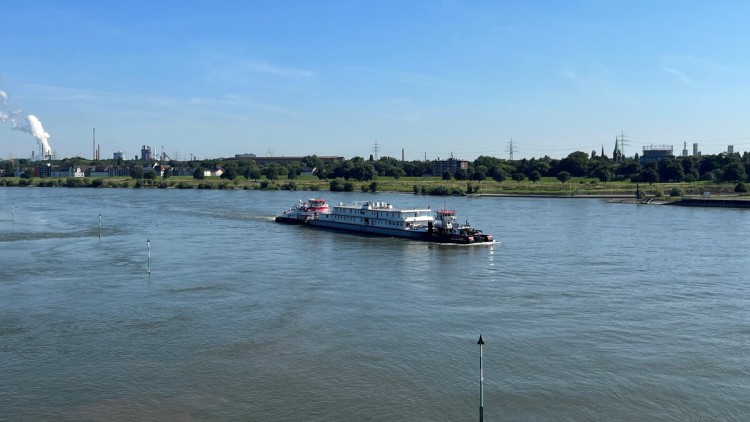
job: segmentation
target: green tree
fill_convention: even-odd
[[[684,178],[685,182],[692,182],[699,179],[699,174],[698,167],[696,161],[696,157],[683,157],[680,161],[683,170]]]
[[[664,182],[681,181],[684,179],[684,173],[682,165],[677,160],[673,159],[663,159],[659,161],[658,169],[659,167],[659,179]]]
[[[299,164],[295,163],[289,163],[286,165],[287,169],[287,178],[290,180],[296,179],[300,173],[301,172],[301,168]]]
[[[535,183],[540,180],[541,180],[541,176],[542,177],[540,172],[536,170],[534,170],[530,172],[528,176],[529,180]]]
[[[224,167],[223,172],[220,177],[220,178],[230,180],[234,180],[237,178],[238,174],[238,167],[235,165],[228,165]]]
[[[262,174],[265,175],[268,180],[276,180],[283,174],[287,173],[287,169],[284,166],[277,163],[272,163],[265,166],[262,170]]]
[[[577,151],[570,154],[559,163],[560,170],[569,172],[572,176],[579,177],[587,176],[587,168],[589,161],[589,155],[581,151]]]
[[[457,180],[466,180],[469,178],[469,174],[467,170],[465,169],[456,169],[454,173],[454,178]]]
[[[358,181],[374,180],[376,173],[374,166],[369,162],[363,162],[361,163],[356,163],[350,173],[348,174],[349,178],[352,178]]]
[[[477,181],[481,181],[486,180],[487,177],[486,172],[479,170],[473,172],[471,179]]]
[[[193,178],[197,180],[204,180],[205,176],[204,169],[201,167],[199,167],[195,169],[193,173]]]
[[[548,175],[551,168],[550,164],[548,162],[544,161],[539,161],[535,163],[534,163],[532,167],[535,171],[539,172],[542,176]]]
[[[329,182],[329,190],[333,192],[340,191],[344,191],[344,179],[342,178],[336,178]]]
[[[747,178],[744,167],[740,161],[732,161],[732,162],[723,167],[723,180],[727,182],[738,182],[745,181]]]
[[[593,172],[593,176],[598,178],[602,182],[608,182],[614,179],[614,174],[608,166],[598,166]]]
[[[707,173],[712,172],[722,166],[722,158],[716,155],[706,155],[701,158],[699,165],[699,171],[701,178]]]
[[[567,182],[571,178],[571,174],[569,172],[565,171],[560,171],[556,176],[557,180],[558,180],[563,183]]]
[[[32,168],[26,168],[20,176],[20,178],[25,179],[29,179],[33,178],[34,174],[34,169]]]
[[[310,170],[322,168],[324,165],[323,161],[316,155],[308,156],[303,157],[301,163],[303,167]]]
[[[257,181],[262,175],[262,173],[260,169],[256,166],[250,166],[245,168],[244,176],[247,180],[252,179]]]
[[[492,179],[498,182],[502,182],[508,179],[509,174],[505,167],[500,165],[490,168],[489,174]]]
[[[526,179],[526,178],[525,174],[521,172],[517,172],[512,175],[512,178],[513,180],[518,182],[519,183],[524,180]]]
[[[639,162],[635,160],[627,160],[615,167],[615,173],[627,178],[638,175],[641,171],[641,167]]]
[[[501,164],[501,160],[497,158],[488,156],[479,156],[472,164],[477,168],[483,165],[486,169],[490,169],[496,166]]]
[[[648,183],[651,185],[659,181],[659,175],[656,169],[650,167],[644,169],[640,174],[640,181]]]
[[[143,166],[139,165],[134,165],[131,170],[130,174],[133,179],[143,179],[144,177],[144,170]]]

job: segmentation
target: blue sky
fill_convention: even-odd
[[[120,150],[133,158],[144,144],[178,159],[224,157],[239,154],[370,156],[377,142],[379,156],[400,157],[403,148],[406,160],[454,157],[472,160],[481,154],[507,158],[512,137],[515,159],[548,156],[559,159],[574,151],[612,153],[616,135],[625,132],[627,156],[640,151],[644,145],[672,145],[678,154],[684,142],[698,142],[702,153],[717,154],[732,144],[739,151],[750,150],[750,2],[662,1],[382,1],[157,2],[44,1],[12,2],[2,7],[0,62],[0,89],[8,94],[6,113],[18,108],[39,118],[58,157],[92,156],[92,130],[95,126],[103,159]],[[0,157],[26,158],[38,147],[32,135],[12,130],[8,121],[0,124]]]

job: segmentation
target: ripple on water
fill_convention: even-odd
[[[29,203],[16,223],[0,222],[0,368],[0,407],[8,420],[375,420],[464,420],[477,414],[477,335],[485,336],[485,409],[488,420],[742,420],[748,409],[750,366],[746,340],[750,334],[750,286],[745,282],[746,242],[736,229],[750,223],[750,214],[604,204],[596,201],[471,198],[449,198],[450,203],[477,226],[503,240],[491,246],[453,247],[397,239],[369,238],[274,224],[272,217],[305,194],[277,191],[75,190],[0,189],[0,203]],[[434,198],[405,195],[325,192],[331,204],[376,197],[394,205],[435,202]],[[146,238],[152,240],[152,275],[146,276]],[[94,222],[100,211],[106,223],[100,240]],[[79,204],[98,208],[93,215]]]

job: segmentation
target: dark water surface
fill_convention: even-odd
[[[477,340],[481,332],[485,341],[485,417],[491,421],[750,420],[750,237],[749,211],[610,204],[600,200],[483,198],[444,198],[393,194],[319,193],[331,203],[365,200],[387,201],[397,206],[448,206],[502,242],[492,246],[443,246],[399,239],[362,237],[273,223],[273,215],[312,193],[296,192],[31,188],[0,188],[0,420],[177,420],[328,421],[332,420],[427,421],[478,420],[479,389]],[[147,274],[147,238],[151,241],[151,276]],[[99,238],[99,213],[104,224]]]

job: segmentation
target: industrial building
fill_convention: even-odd
[[[253,160],[257,165],[261,167],[268,164],[275,163],[282,164],[296,162],[300,162],[306,157],[298,156],[283,156],[279,157],[261,156],[257,156],[254,154],[236,154],[234,158],[240,160]],[[316,156],[324,163],[329,163],[337,161],[344,161],[345,157],[335,156]]]
[[[453,174],[458,170],[468,170],[469,166],[469,162],[464,160],[456,159],[452,157],[446,160],[434,160],[432,163],[432,176],[439,176],[445,173],[446,171]]]
[[[643,146],[643,153],[639,160],[641,165],[653,161],[659,161],[663,159],[674,159],[673,146],[669,145],[659,145],[657,146],[652,145],[648,146]]]

